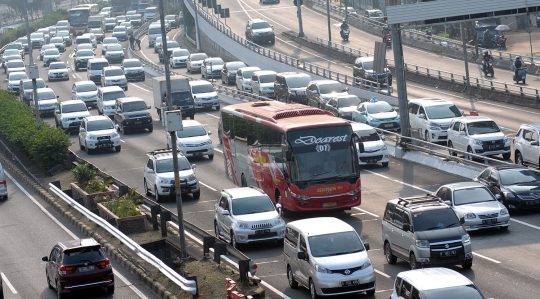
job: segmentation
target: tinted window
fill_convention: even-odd
[[[480,292],[474,285],[469,285],[465,286],[460,286],[445,288],[426,290],[424,292],[425,296],[422,298],[451,299],[459,298],[476,299],[484,299],[483,295]]]
[[[26,81],[25,80],[23,89],[31,89],[33,88],[33,84],[32,81]],[[45,86],[45,84],[43,80],[36,80],[36,84],[37,88],[44,88]]]
[[[175,50],[173,53],[173,57],[189,56],[188,55],[190,54],[188,50]]]
[[[80,103],[76,104],[62,105],[62,113],[82,112],[87,111],[87,109],[85,104],[83,103]]]
[[[177,43],[179,42],[173,41],[168,41],[167,43],[167,47],[170,48],[178,48],[181,46]]]
[[[115,91],[113,92],[109,92],[103,93],[103,99],[104,101],[111,100],[116,100],[114,99],[125,97],[125,93],[122,91]]]
[[[38,100],[43,100],[56,99],[56,95],[52,92],[46,91],[48,92],[41,92],[37,94],[38,98]]]
[[[169,159],[162,159],[156,160],[156,172],[159,173],[173,172],[173,159],[171,158]],[[184,157],[178,157],[178,166],[180,171],[187,170],[191,168],[189,161]]]
[[[23,79],[27,79],[28,78],[26,74],[27,73],[23,73],[19,74],[10,74],[9,79],[9,81],[19,80]]]
[[[270,199],[266,196],[254,196],[256,197],[241,198],[232,200],[232,206],[231,213],[234,215],[243,215],[260,213],[274,211],[275,209],[273,204]]]
[[[77,53],[77,57],[93,57],[94,55],[95,54],[91,51],[78,51]]]
[[[93,70],[101,70],[105,67],[108,67],[109,65],[109,63],[107,62],[94,62],[90,64],[90,68]]]
[[[190,58],[190,60],[194,61],[203,60],[207,58],[208,58],[206,54],[202,53],[198,54],[192,54]]]
[[[56,49],[49,49],[44,52],[44,55],[48,55],[46,56],[53,55],[59,55],[59,50],[55,48]]]
[[[23,67],[25,66],[23,61],[10,61],[10,63],[9,61],[7,65],[8,67],[9,68],[18,68]]]
[[[320,94],[324,94],[337,93],[343,92],[344,89],[343,88],[342,84],[338,82],[334,82],[336,83],[324,84],[319,85],[319,88]]]
[[[453,193],[454,199],[454,204],[457,205],[470,204],[496,200],[491,192],[485,187],[479,188],[472,188],[455,190]]]
[[[202,136],[206,135],[206,130],[201,126],[188,126],[190,127],[185,127],[184,126],[183,131],[177,131],[177,137],[180,138],[185,138],[189,137]]]
[[[295,230],[292,228],[288,227],[286,228],[285,241],[286,243],[295,248],[297,248],[296,247],[298,243],[298,239],[299,233]]]
[[[62,63],[52,63],[49,68],[52,70],[57,69],[65,69],[68,67],[64,64],[66,63],[60,62]]]
[[[87,131],[95,131],[102,130],[113,129],[114,128],[113,124],[111,120],[103,119],[104,120],[99,120],[91,121],[87,122]]]
[[[230,63],[227,63],[227,67],[228,71],[235,71],[240,68],[243,67],[245,67],[245,64],[242,62],[234,62]]]
[[[105,76],[123,76],[124,74],[122,70],[120,69],[113,69],[111,70],[105,70]]]
[[[106,50],[109,51],[123,51],[123,49],[121,45],[117,44],[112,44],[108,45]]]
[[[246,70],[248,71],[243,71],[242,74],[243,78],[251,78],[253,73],[254,72],[257,70]]]
[[[444,104],[446,105],[427,106],[425,107],[427,114],[430,119],[440,119],[449,118],[460,117],[461,113],[457,107],[453,104]]]
[[[270,28],[270,25],[266,22],[256,22],[258,23],[253,23],[252,25],[252,29],[257,29]]]
[[[262,83],[269,83],[274,82],[276,75],[277,74],[269,74],[267,75],[260,75],[259,78],[259,82]]]
[[[222,59],[220,58],[208,58],[210,59],[206,59],[205,61],[207,64],[211,63],[213,65],[223,65],[224,63]]]
[[[529,169],[523,169],[521,170],[511,170],[503,171],[499,172],[500,177],[502,185],[513,185],[517,184],[524,183],[534,182],[539,180],[538,176]]]
[[[380,136],[379,135],[376,131],[375,129],[370,129],[366,130],[362,130],[356,131],[354,132],[359,136],[361,141],[364,142],[372,141],[376,141],[380,140]]]
[[[361,102],[359,98],[357,97],[351,97],[349,98],[344,98],[338,99],[338,107],[344,107],[357,106]]]
[[[375,103],[371,103],[368,105],[367,106],[367,111],[371,114],[384,113],[394,111],[394,109],[386,102],[379,102]]]
[[[84,92],[97,91],[97,86],[94,84],[79,84],[81,85],[76,85],[76,91],[79,92]]]
[[[476,122],[468,123],[467,128],[469,135],[484,134],[488,134],[493,133],[500,132],[500,130],[496,123],[493,121],[480,121]]]
[[[452,209],[445,208],[441,209],[431,210],[413,213],[413,218],[412,220],[415,231],[435,230],[459,226],[460,224],[455,213],[454,213]]]
[[[204,85],[198,85],[192,86],[192,93],[195,94],[205,93],[214,92],[214,88],[212,84],[206,84]]]
[[[89,247],[73,249],[64,251],[63,263],[68,265],[72,264],[85,263],[91,262],[98,261],[105,259],[105,255],[101,249],[102,248],[95,246],[97,247]]]
[[[347,232],[342,232],[308,237],[308,241],[310,245],[311,253],[313,257],[319,257],[334,256],[353,253],[363,251],[364,247],[355,231],[345,231]]]
[[[147,110],[147,106],[145,102],[143,101],[136,101],[134,102],[128,102],[123,104],[123,112],[131,112]]]
[[[128,68],[141,67],[142,65],[140,61],[128,61],[124,62],[123,66],[126,68]]]
[[[161,29],[158,27],[153,27],[155,28],[150,28],[148,32],[149,35],[152,35],[161,34]]]
[[[393,220],[393,218],[395,207],[395,205],[391,203],[387,203],[385,212],[384,216],[384,220],[390,222],[394,221]]]
[[[307,86],[311,80],[311,77],[309,76],[295,76],[291,77],[288,77],[285,79],[289,88],[296,88],[307,87]]]

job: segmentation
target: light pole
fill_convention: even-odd
[[[328,34],[329,35],[328,42],[328,46],[331,46],[331,32],[330,15],[330,0],[326,0],[327,4],[327,16]]]
[[[37,98],[37,84],[36,80],[39,76],[37,68],[34,64],[33,59],[33,48],[30,36],[30,31],[28,17],[27,1],[32,4],[33,0],[23,0],[24,12],[24,16],[25,20],[29,57],[28,75],[32,79],[33,91],[33,95],[34,107],[36,119],[36,125],[39,130],[40,126],[40,119],[39,106],[39,102]],[[24,46],[23,51],[24,53]]]
[[[534,27],[531,20],[529,18],[529,24],[526,25],[524,29],[529,35],[530,42],[531,60],[531,65],[534,64],[533,54],[532,41],[531,34],[534,28]]]

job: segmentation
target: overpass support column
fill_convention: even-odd
[[[390,29],[392,34],[392,39],[394,56],[395,68],[395,73],[397,90],[399,105],[400,120],[401,132],[402,136],[410,136],[409,127],[408,103],[407,96],[405,72],[404,60],[401,37],[401,31],[399,23],[398,25],[392,25]]]

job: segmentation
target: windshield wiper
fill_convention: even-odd
[[[445,228],[446,228],[459,224],[457,223],[453,223],[446,225]]]
[[[308,183],[315,179],[317,176],[327,174],[331,172],[332,171],[327,171],[325,172],[319,173],[312,175],[308,181],[306,182]]]

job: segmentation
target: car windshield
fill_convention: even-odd
[[[130,68],[141,67],[142,65],[140,61],[124,61],[123,66],[125,68]]]
[[[33,84],[31,80],[27,81],[26,81],[23,83],[24,85],[23,89],[31,89],[33,88]],[[45,88],[45,82],[43,80],[39,79],[37,80],[36,81],[36,85],[38,89],[41,88]]]
[[[52,70],[55,69],[63,69],[67,68],[65,64],[66,63],[61,62],[59,63],[51,63],[49,68]]]
[[[494,201],[496,200],[491,192],[487,188],[483,187],[472,187],[474,188],[460,189],[453,191],[454,197],[454,205],[462,205],[478,203],[490,201]]]
[[[194,105],[194,101],[191,92],[185,91],[178,91],[176,92],[172,92],[171,96],[172,104],[178,106]]]
[[[109,63],[107,62],[95,62],[91,63],[91,69],[94,70],[101,70],[105,67],[108,67],[109,65]]]
[[[312,79],[309,75],[307,76],[298,76],[290,77],[286,78],[287,83],[290,89],[291,88],[296,88],[307,87],[307,86]]]
[[[369,12],[369,16],[372,17],[383,17],[383,12],[381,11],[376,11],[374,12]]]
[[[53,55],[58,55],[60,54],[59,50],[55,48],[56,49],[49,49],[44,52],[44,55],[48,55],[46,56]]]
[[[63,105],[62,108],[62,113],[83,112],[88,110],[85,104],[83,103],[77,103],[75,104]]]
[[[33,33],[29,36],[32,38],[43,38],[43,33]]]
[[[494,121],[488,120],[490,121],[484,121],[472,122],[467,124],[467,128],[469,135],[486,134],[495,133],[500,132],[500,130],[496,123]]]
[[[159,173],[165,173],[172,172],[174,171],[173,166],[173,161],[172,157],[167,159],[162,159],[156,160],[156,172]],[[180,171],[187,170],[191,168],[189,161],[184,157],[178,157],[178,166]]]
[[[114,32],[124,32],[126,31],[126,27],[124,26],[118,26],[114,28],[113,31]]]
[[[14,74],[10,74],[9,77],[9,81],[21,80],[22,79],[26,79],[29,77],[25,74],[27,73],[18,73]]]
[[[122,6],[113,6],[112,9],[113,12],[120,12],[124,11],[124,7]]]
[[[120,69],[114,69],[110,70],[106,70],[105,72],[105,76],[123,76],[124,74],[122,70]]]
[[[161,34],[161,29],[158,27],[153,27],[155,28],[150,28],[148,32],[148,35],[152,35]]]
[[[8,68],[18,68],[25,67],[24,62],[22,61],[9,61],[7,65]]]
[[[86,51],[78,51],[77,53],[77,57],[93,57],[94,55],[94,53],[93,52],[89,50],[84,50]]]
[[[258,23],[253,23],[252,25],[252,29],[259,29],[270,28],[270,25],[266,22],[256,22]]]
[[[103,93],[103,99],[104,101],[115,100],[118,98],[121,98],[126,96],[124,92],[120,90],[118,91]]]
[[[145,102],[141,100],[141,101],[128,102],[123,104],[123,108],[124,112],[131,112],[147,110],[148,108]]]
[[[58,21],[56,25],[57,26],[66,26],[68,25],[68,21]]]
[[[190,59],[192,60],[190,61],[196,61],[203,60],[209,57],[204,53],[200,53],[198,54],[192,54]]]
[[[391,107],[391,105],[386,102],[378,102],[376,103],[371,103],[368,105],[366,105],[367,110],[369,114],[374,114],[390,112],[391,112],[395,110]]]
[[[227,68],[229,72],[233,71],[237,71],[239,68],[247,66],[242,62],[229,62],[231,63],[227,63]]]
[[[100,30],[102,29],[92,29],[91,28],[90,33],[97,34],[102,34],[104,33]]]
[[[418,232],[421,231],[436,230],[460,226],[460,223],[455,213],[452,209],[448,208],[443,208],[441,209],[434,209],[416,212],[413,212],[412,224],[414,228],[414,230]]]
[[[268,75],[263,75],[259,76],[259,82],[262,83],[270,83],[274,82],[275,78],[276,78],[276,74],[266,74]]]
[[[354,253],[363,251],[364,247],[356,232],[352,231],[346,231],[344,232],[334,233],[330,234],[318,235],[308,237],[308,241],[312,256],[315,257],[322,257],[335,256]]]
[[[59,31],[57,34],[57,36],[69,36],[69,31]]]
[[[97,245],[92,247],[88,247],[71,249],[64,251],[63,260],[62,265],[69,265],[76,264],[93,262],[103,260],[106,258],[102,250]]]
[[[54,43],[62,44],[63,42],[64,41],[62,37],[55,37],[51,39],[50,42],[51,43],[55,44]]]
[[[85,50],[91,50],[93,53],[93,46],[89,43],[85,43],[77,45],[77,52],[81,50],[87,49]]]
[[[174,15],[168,15],[164,17],[166,18],[164,19],[169,20],[175,20],[176,16]]]
[[[195,94],[208,93],[213,92],[215,91],[213,85],[211,84],[206,84],[202,85],[198,85],[192,86],[192,93]]]
[[[119,25],[126,27],[126,28],[131,26],[131,23],[127,22],[123,22]]]
[[[19,38],[18,41],[19,42],[23,44],[23,45],[27,45],[28,43],[27,38],[25,37],[21,37],[23,38]]]
[[[109,46],[108,44],[106,51],[123,51],[122,45],[118,44],[110,44]]]
[[[461,113],[457,107],[453,104],[446,104],[444,105],[427,106],[425,107],[427,115],[429,119],[443,119],[447,118],[462,117]]]
[[[116,23],[116,19],[114,18],[107,18],[106,20],[105,18],[105,23],[108,24],[114,24]]]
[[[484,299],[484,296],[480,292],[475,286],[471,284],[471,285],[458,286],[445,288],[441,288],[428,290],[424,290],[425,296],[422,296],[422,298],[431,299],[453,299],[457,298],[476,299]]]
[[[150,5],[147,3],[140,3],[138,6],[139,11],[141,9],[145,9]]]
[[[46,91],[44,92],[40,92],[37,94],[38,100],[45,100],[56,99],[56,96],[54,92],[50,91]]]
[[[204,61],[208,64],[217,65],[223,65],[224,63],[224,61],[220,58],[209,58]]]
[[[41,51],[43,51],[43,52],[48,49],[55,49],[57,48],[53,45],[45,45],[41,47]]]
[[[8,49],[14,49],[18,50],[22,49],[22,45],[20,44],[10,44],[8,47]]]
[[[175,48],[179,48],[180,46],[178,42],[174,41],[168,41],[167,44],[168,49]]]
[[[505,186],[512,185],[525,184],[534,182],[538,182],[540,179],[535,173],[528,169],[518,169],[520,170],[514,169],[516,170],[505,170],[499,172],[501,184]]]
[[[94,84],[90,84],[91,83],[87,84],[81,84],[76,86],[76,91],[79,92],[86,92],[97,91],[97,86]]]
[[[156,8],[146,8],[145,13],[156,13]]]
[[[231,214],[238,216],[241,215],[254,214],[275,211],[275,207],[271,201],[267,196],[252,196],[254,197],[238,198],[232,200]]]
[[[113,129],[114,127],[113,122],[109,119],[102,119],[100,120],[88,121],[87,124],[87,131],[91,132],[92,131],[96,131]]]
[[[323,84],[319,85],[320,93],[320,94],[324,94],[337,93],[343,92],[344,89],[341,83],[337,82],[333,83]]]
[[[369,71],[373,70],[373,61],[364,61],[363,64],[365,70]]]
[[[342,98],[338,99],[338,107],[340,108],[354,106],[356,107],[362,101],[357,97],[349,97],[347,98]]]
[[[379,135],[376,131],[375,129],[371,129],[367,130],[363,130],[355,131],[358,136],[359,136],[361,141],[364,142],[374,141],[378,141],[380,140],[380,136]]]
[[[184,50],[175,50],[173,53],[173,57],[184,57],[189,55],[190,54],[188,50],[182,49]]]
[[[200,136],[205,136],[207,133],[205,129],[200,125],[196,126],[190,126],[186,127],[186,126],[183,127],[183,131],[177,131],[177,138],[184,138]]]

